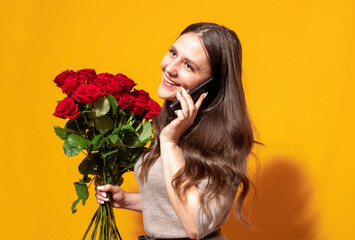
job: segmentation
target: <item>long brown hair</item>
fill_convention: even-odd
[[[207,106],[200,110],[193,125],[181,137],[178,144],[184,155],[186,161],[184,168],[177,172],[172,182],[175,191],[183,195],[190,187],[195,186],[205,179],[209,179],[208,184],[201,196],[201,207],[204,212],[211,215],[207,205],[209,201],[225,193],[226,189],[237,189],[241,187],[235,206],[235,212],[238,219],[247,226],[251,225],[242,212],[242,205],[249,191],[251,182],[247,173],[247,159],[252,150],[253,144],[257,143],[254,139],[252,125],[247,110],[242,81],[242,51],[240,42],[235,32],[225,27],[212,23],[202,23],[191,24],[180,35],[191,32],[196,33],[200,38],[207,53],[208,59],[212,69],[213,78],[219,82],[220,89],[213,101]],[[162,130],[170,121],[168,107],[171,102],[166,100],[155,121],[155,143],[144,155],[139,178],[142,183],[146,180],[150,168],[160,155],[160,145],[159,136]]]

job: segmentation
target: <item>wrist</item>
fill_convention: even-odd
[[[178,143],[178,139],[174,139],[170,137],[165,136],[164,134],[160,134],[159,138],[160,144],[173,144],[177,145]]]
[[[178,146],[178,141],[177,141],[173,139],[162,137],[159,138],[160,144],[160,146],[165,148],[169,147],[167,148],[171,148],[177,146]]]
[[[125,197],[124,199],[122,208],[130,210],[138,211],[142,211],[141,202],[140,193],[134,192],[125,192]]]
[[[121,207],[119,208],[128,209],[130,208],[130,199],[129,192],[122,191],[124,192],[122,192]]]

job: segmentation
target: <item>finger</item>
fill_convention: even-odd
[[[98,191],[103,192],[113,192],[114,188],[114,186],[109,184],[105,184],[107,185],[98,186],[96,187],[97,191],[98,193]]]
[[[202,104],[208,93],[208,92],[201,94],[198,100],[195,105],[196,107],[196,111],[197,109],[196,113],[198,111]]]
[[[97,179],[96,177],[94,180],[95,187],[95,191],[101,193],[105,198],[106,193],[102,191],[107,191],[109,190],[105,190],[105,186],[100,186],[100,184]],[[108,187],[110,186],[106,187],[108,189],[111,187]],[[104,190],[101,190],[102,189]]]
[[[177,115],[177,119],[180,120],[184,120],[185,118],[185,116],[182,110],[176,110],[175,113]]]
[[[104,204],[106,202],[102,200],[101,200],[98,198],[96,198],[96,202],[99,204]]]
[[[108,202],[109,200],[109,198],[105,197],[104,197],[101,195],[96,193],[95,196],[98,203],[104,202]]]
[[[97,190],[96,193],[96,194],[101,196],[107,198],[107,193],[102,191]]]
[[[180,93],[181,92],[177,92],[177,99],[179,100],[181,107],[182,112],[186,118],[189,114],[189,111],[187,103],[185,99]]]
[[[183,87],[182,90],[182,94],[183,92],[182,96],[185,98],[189,111],[189,115],[192,116],[193,116],[194,113],[196,109],[195,105],[192,98]]]

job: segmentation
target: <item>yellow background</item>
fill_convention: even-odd
[[[136,81],[139,87],[148,90],[153,98],[158,100],[156,90],[160,81],[160,60],[183,28],[192,22],[209,21],[224,24],[237,32],[243,47],[243,69],[248,104],[254,123],[265,146],[256,149],[261,166],[260,173],[253,178],[259,193],[259,198],[251,217],[259,231],[255,232],[242,227],[233,217],[223,229],[230,239],[251,239],[270,240],[307,239],[324,240],[355,239],[355,213],[354,112],[354,81],[355,5],[353,0],[243,1],[190,1],[125,1],[121,0],[85,1],[66,0],[58,1],[0,0],[0,104],[1,108],[0,147],[1,156],[0,191],[0,240],[31,240],[80,239],[97,206],[92,193],[85,208],[80,203],[77,214],[71,214],[70,207],[76,196],[73,182],[79,179],[77,167],[82,157],[68,158],[63,153],[62,142],[54,133],[52,125],[64,126],[65,121],[52,116],[57,102],[65,97],[52,81],[57,74],[66,69],[94,68],[97,72],[124,73]],[[125,210],[116,210],[119,227],[125,240],[132,240],[143,231],[140,213],[130,213]],[[131,174],[127,174],[124,189],[130,191],[138,190]],[[251,166],[251,172],[255,172],[255,167]]]

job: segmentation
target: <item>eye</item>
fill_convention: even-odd
[[[192,66],[188,63],[186,63],[186,67],[192,70],[194,70]]]
[[[176,56],[177,55],[175,51],[171,49],[169,49],[169,53],[170,52],[172,56]]]

